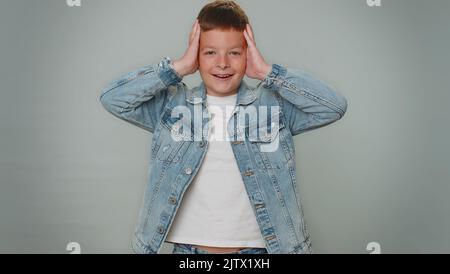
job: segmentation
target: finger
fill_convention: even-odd
[[[195,34],[195,27],[194,25],[189,35],[189,44],[191,42]]]
[[[250,41],[249,42],[249,38],[246,29],[245,31],[244,29],[243,34],[247,43],[247,45],[248,45]]]
[[[200,32],[200,28],[198,25],[195,30],[192,36],[190,41],[190,45],[195,44],[199,44]]]
[[[251,27],[250,24],[247,24],[247,31],[250,37],[253,42],[255,41],[254,39],[254,35]]]
[[[248,30],[249,33],[251,38],[252,38],[253,40],[254,36],[253,30],[250,24],[247,24]]]
[[[248,47],[252,47],[253,46],[253,42],[249,36],[248,32],[245,30],[244,31],[244,36],[246,40],[247,44]]]
[[[196,29],[200,29],[200,25],[197,19],[196,21],[196,26],[195,24]]]
[[[195,41],[198,42],[200,37],[201,29],[200,25],[198,23],[197,26],[195,37]]]
[[[198,23],[196,22],[190,36],[189,42],[192,43],[196,38],[197,40],[197,38],[199,31],[200,28]]]
[[[197,29],[199,25],[198,23],[198,19],[197,18],[192,26],[192,27],[189,37],[189,41],[193,41],[192,40],[194,37]]]
[[[248,40],[246,36],[245,30],[244,29],[243,33],[245,41],[244,42],[246,43],[244,43],[247,48],[248,48],[248,44],[249,44]]]
[[[198,33],[199,35],[201,31],[201,27],[199,23],[197,22],[196,26],[196,30]]]

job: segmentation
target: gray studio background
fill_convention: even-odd
[[[296,0],[284,1],[240,0],[252,23],[258,47],[268,62],[304,69],[328,83],[348,99],[348,109],[344,118],[332,125],[295,137],[297,166],[302,200],[316,253],[370,253],[366,248],[370,242],[378,242],[382,253],[411,253],[450,252],[450,186],[449,182],[450,138],[450,76],[449,71],[450,57],[450,1],[382,0],[382,7],[368,7],[365,0]],[[148,175],[150,134],[107,113],[99,102],[100,89],[122,74],[146,64],[158,62],[163,56],[180,57],[184,52],[193,20],[206,1],[144,0],[82,0],[82,6],[69,8],[63,0],[0,0],[0,118],[0,253],[70,253],[65,248],[70,241],[80,243],[82,253],[131,253],[130,242]],[[199,73],[183,79],[190,87],[199,84]],[[172,247],[165,243],[162,252],[169,253]]]

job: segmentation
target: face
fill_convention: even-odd
[[[246,41],[243,32],[231,30],[217,30],[219,29],[205,32],[201,32],[199,54],[199,70],[207,91],[207,94],[215,96],[228,96],[236,93],[242,79],[245,75],[246,67]]]

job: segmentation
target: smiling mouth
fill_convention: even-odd
[[[226,80],[231,78],[234,74],[211,74],[216,78],[222,80]]]

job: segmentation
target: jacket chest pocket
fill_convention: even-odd
[[[258,146],[260,152],[274,152],[278,150],[280,141],[281,132],[284,128],[284,124],[280,123],[279,125],[273,122],[269,125],[271,126],[266,125],[259,127],[255,125],[254,126],[250,125],[245,133],[248,140],[253,144]]]
[[[270,131],[267,127],[254,128],[250,127],[247,135],[254,157],[261,170],[272,169],[280,169],[287,168],[287,166],[293,157],[292,148],[289,147],[289,143],[287,142],[288,128],[285,128],[285,124],[282,122],[277,125],[272,123]],[[258,130],[258,134],[254,132]],[[258,135],[258,139],[254,137]]]
[[[180,133],[180,130],[183,126],[186,131],[186,127],[182,123],[183,121],[179,118],[171,118],[171,109],[166,109],[163,114],[160,123],[160,129],[159,136],[156,141],[158,142],[156,154],[156,159],[163,162],[172,162],[176,163],[181,161],[185,154],[189,145],[190,135],[185,132]]]
[[[159,149],[156,155],[156,157],[159,161],[166,162],[172,162],[176,163],[181,161],[183,155],[181,155],[183,144],[182,140],[177,142],[163,142],[159,147]]]

